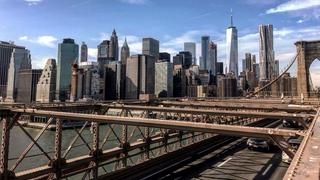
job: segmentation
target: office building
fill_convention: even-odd
[[[225,76],[223,75],[218,77],[217,90],[217,96],[222,98],[229,97],[233,97],[237,96],[237,80],[233,73],[230,73]]]
[[[217,62],[216,68],[216,72],[217,76],[219,74],[224,74],[223,71],[224,67],[223,62]]]
[[[206,63],[208,64],[206,66],[208,71],[211,76],[216,76],[216,72],[217,56],[217,45],[211,41],[209,45],[208,54],[208,59]]]
[[[155,65],[155,95],[158,97],[172,97],[173,95],[173,65],[171,62],[163,61],[161,62],[156,62]]]
[[[119,60],[119,48],[118,39],[115,29],[114,29],[110,38],[109,49],[109,56],[112,60],[117,61]]]
[[[271,80],[273,72],[274,62],[274,58],[273,39],[273,26],[269,24],[267,25],[260,25],[259,28],[259,36],[260,34],[259,43],[259,47],[260,65],[260,80]]]
[[[16,45],[12,42],[8,42],[0,41],[0,97],[5,98],[6,96],[7,91],[8,73],[10,62],[11,56],[12,58],[12,53],[14,49],[25,49],[25,47]]]
[[[165,52],[160,52],[159,55],[159,60],[161,61],[166,60],[164,61],[170,62],[171,60],[171,55],[169,53]]]
[[[64,101],[68,99],[69,99],[70,90],[71,84],[71,77],[72,71],[71,66],[73,63],[78,61],[79,51],[79,46],[75,43],[73,39],[67,38],[62,40],[64,41],[58,45],[58,61],[57,66],[56,87],[56,100]]]
[[[279,60],[275,60],[274,62],[273,73],[274,76],[279,76]]]
[[[192,57],[192,64],[196,64],[196,43],[192,42],[185,42],[184,45],[184,51],[187,51],[191,53]]]
[[[187,88],[186,75],[185,69],[183,68],[181,64],[177,65],[174,65],[173,80],[173,97],[185,97],[187,92]]]
[[[182,65],[183,63],[183,56],[179,54],[175,55],[177,56],[173,56],[173,65]]]
[[[143,38],[142,47],[142,54],[152,56],[156,57],[155,58],[155,60],[159,60],[159,41],[155,39],[151,38]]]
[[[127,77],[126,82],[126,99],[138,99],[140,94],[154,94],[155,86],[155,57],[153,56],[145,55],[137,54],[139,55],[134,55],[129,57],[127,61],[126,74]]]
[[[19,81],[18,75],[20,70],[25,69],[31,69],[31,59],[29,50],[25,49],[14,49],[11,56],[10,63],[8,71],[7,91],[6,101],[10,102],[14,102],[16,100],[18,87]]]
[[[231,73],[235,75],[236,78],[238,75],[238,39],[237,30],[235,26],[233,24],[233,17],[231,13],[231,23],[229,27],[227,28],[226,33],[226,54],[227,60],[226,64],[228,71],[228,73]]]
[[[39,102],[48,103],[53,101],[55,97],[56,85],[56,73],[57,69],[56,64],[56,60],[54,59],[48,59],[43,70],[41,75],[37,84],[36,101]]]
[[[86,42],[82,42],[81,48],[79,49],[81,49],[80,52],[80,62],[87,62],[88,60],[88,48],[86,44],[84,43]]]
[[[209,85],[210,79],[210,75],[208,71],[209,70],[204,70],[200,69],[199,71],[199,75],[200,85]]]
[[[126,91],[125,92],[126,84],[126,70],[127,60],[130,56],[130,49],[127,43],[127,40],[125,39],[124,43],[121,49],[121,66],[120,71],[121,69],[120,89],[120,99],[125,99],[125,95]]]
[[[130,57],[130,49],[127,43],[127,40],[125,39],[124,43],[121,49],[121,62],[122,64],[126,64],[127,58]]]
[[[88,99],[99,99],[100,97],[99,90],[100,92],[100,76],[98,72],[98,63],[96,62],[84,62],[79,64],[79,82],[79,87],[81,87],[81,92],[78,92],[78,96],[79,98]]]
[[[202,36],[201,39],[201,54],[200,65],[200,69],[208,70],[207,69],[207,62],[209,54],[208,49],[209,51],[209,45],[210,37],[208,36]]]
[[[42,69],[23,69],[19,71],[18,76],[18,81],[17,96],[16,101],[20,103],[30,103],[36,101],[37,85],[39,80],[42,73]]]
[[[105,75],[104,80],[105,78],[104,96],[103,100],[115,100],[120,99],[120,95],[121,91],[120,87],[121,85],[121,62],[117,61],[113,61],[115,62],[111,62],[105,66]]]

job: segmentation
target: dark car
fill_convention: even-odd
[[[249,138],[247,141],[248,149],[252,150],[256,149],[260,149],[269,151],[271,147],[272,145],[273,147],[273,144],[271,140],[263,138]]]
[[[302,127],[301,123],[298,122],[294,120],[283,120],[283,127],[294,128],[298,128]]]

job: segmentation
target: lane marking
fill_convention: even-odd
[[[217,167],[221,167],[222,166],[226,163],[232,159],[233,158],[228,158],[228,159],[218,165]]]
[[[264,177],[268,171],[269,171],[273,164],[269,164],[268,166],[262,174]]]

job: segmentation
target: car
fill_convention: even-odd
[[[249,138],[247,141],[247,143],[248,149],[252,150],[256,150],[260,149],[269,151],[273,145],[273,142],[271,140],[263,138]]]
[[[300,138],[292,137],[290,138],[289,138],[287,142],[296,150],[298,149],[300,144],[301,144],[302,139]],[[282,162],[290,164],[292,160],[285,152],[282,152]]]
[[[301,123],[297,122],[299,121],[291,120],[283,120],[283,127],[294,128],[298,128],[302,127]]]

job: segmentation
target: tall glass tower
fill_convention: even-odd
[[[233,26],[233,21],[232,10],[231,13],[231,23],[229,27],[227,28],[226,33],[226,63],[227,69],[229,73],[233,73],[237,78],[238,76],[238,41],[237,30],[235,26]]]
[[[209,36],[202,36],[201,39],[201,54],[200,65],[200,69],[206,70],[208,69],[207,65],[208,57],[209,44],[210,38]]]
[[[72,74],[71,66],[73,63],[78,61],[79,51],[79,46],[75,43],[73,39],[66,38],[68,39],[63,39],[63,43],[60,43],[58,47],[58,62],[57,66],[56,87],[56,100],[59,100],[64,101],[68,99],[68,93],[70,93],[71,83],[71,72]]]

